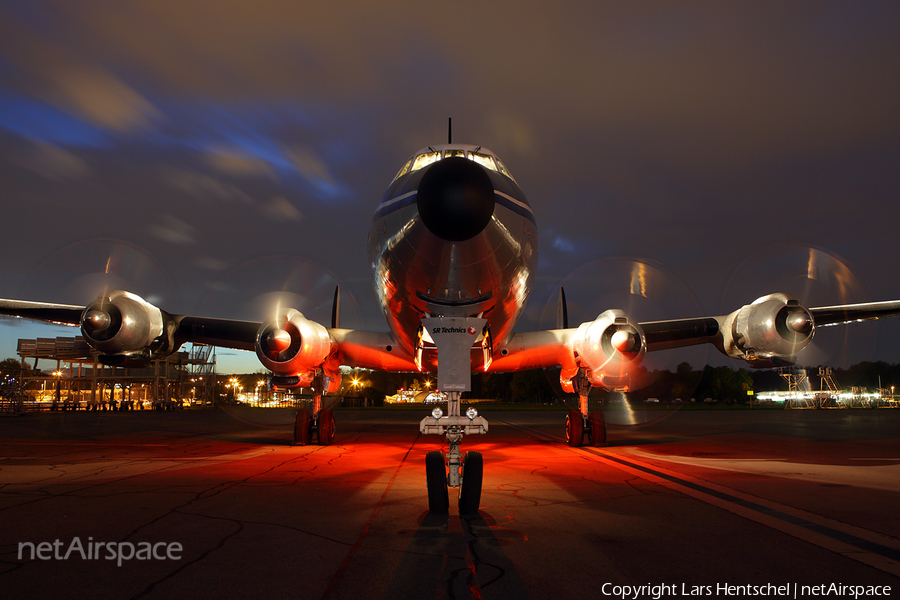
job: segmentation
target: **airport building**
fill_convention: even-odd
[[[78,409],[95,410],[171,409],[178,405],[211,405],[214,401],[216,377],[214,347],[195,344],[189,351],[176,353],[164,359],[152,360],[146,367],[136,368],[107,365],[99,362],[99,354],[88,345],[81,336],[73,337],[18,339],[17,352],[22,363],[18,375],[7,373],[2,383],[4,408],[11,411],[51,409],[56,410]]]

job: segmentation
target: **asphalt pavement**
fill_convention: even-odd
[[[337,433],[334,446],[292,446],[292,414],[289,410],[238,409],[170,412],[48,413],[0,418],[0,587],[9,598],[394,598],[466,598],[743,597],[817,597],[831,589],[839,597],[888,597],[900,595],[900,410],[793,411],[687,410],[630,414],[610,413],[609,444],[603,448],[570,448],[563,442],[564,411],[486,411],[490,433],[466,438],[462,450],[481,450],[485,464],[481,509],[477,516],[459,517],[452,489],[450,515],[438,516],[427,512],[424,460],[426,452],[444,447],[439,437],[418,435],[418,422],[425,412],[381,409],[336,411]]]

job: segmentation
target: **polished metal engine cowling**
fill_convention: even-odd
[[[163,335],[165,319],[161,310],[134,294],[123,291],[113,291],[87,306],[82,314],[81,330],[85,340],[91,347],[107,355],[138,353],[148,349]]]
[[[793,364],[796,360],[796,354],[807,346],[811,341],[815,332],[815,322],[810,312],[802,306],[795,297],[781,293],[764,296],[734,312],[726,317],[723,329],[723,343],[725,352],[730,356],[743,359],[752,365],[761,367]]]
[[[332,340],[326,328],[318,323],[305,318],[298,310],[288,309],[273,320],[262,324],[257,335],[256,352],[259,359],[264,366],[279,376],[299,376],[298,385],[310,385],[318,370],[328,358],[332,348]]]
[[[630,379],[630,373],[642,360],[646,352],[646,339],[639,325],[633,321],[621,310],[611,309],[600,314],[594,321],[582,323],[572,338],[571,347],[577,362],[586,372],[592,385],[610,388],[626,387]]]

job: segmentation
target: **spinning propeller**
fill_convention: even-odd
[[[568,327],[574,328],[585,322],[591,321],[607,309],[620,309],[634,321],[645,322],[688,316],[693,317],[702,315],[699,304],[686,284],[660,266],[640,259],[609,258],[592,261],[575,270],[560,283],[565,292]],[[646,354],[641,365],[631,376],[630,391],[641,390],[656,383],[664,369],[675,373],[677,364],[688,362],[695,369],[701,369],[707,362],[708,349],[704,346],[680,349],[675,352],[665,351]],[[656,420],[670,413],[664,410],[652,411],[635,410],[636,402],[618,404],[620,393],[594,387],[591,391],[591,398],[617,408],[606,412],[607,423],[634,425]],[[542,329],[556,329],[558,318],[558,291],[548,299],[542,314],[540,324]],[[629,352],[638,342],[634,333],[621,328],[610,336],[610,343],[618,352]],[[678,397],[687,402],[699,382],[699,372],[679,374]],[[571,406],[578,398],[566,393],[562,399]],[[548,371],[548,377],[555,378],[555,372]],[[553,389],[558,389],[558,384],[552,380]]]
[[[782,243],[759,249],[751,253],[732,274],[726,286],[721,305],[723,314],[751,301],[760,295],[775,292],[791,294],[799,300],[800,306],[807,308],[859,303],[870,300],[869,294],[846,262],[836,255],[813,247],[797,243]],[[805,366],[837,366],[872,359],[877,327],[862,325],[852,327],[816,327],[813,340],[809,346],[799,354],[797,364]],[[787,317],[786,325],[797,334],[806,334],[813,325],[805,311],[796,310]]]

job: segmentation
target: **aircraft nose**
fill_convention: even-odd
[[[487,173],[475,162],[459,157],[451,157],[433,164],[423,176],[418,188],[417,197],[418,212],[422,221],[429,230],[443,240],[456,242],[471,239],[483,231],[491,219],[494,209],[494,196],[493,185]]]

